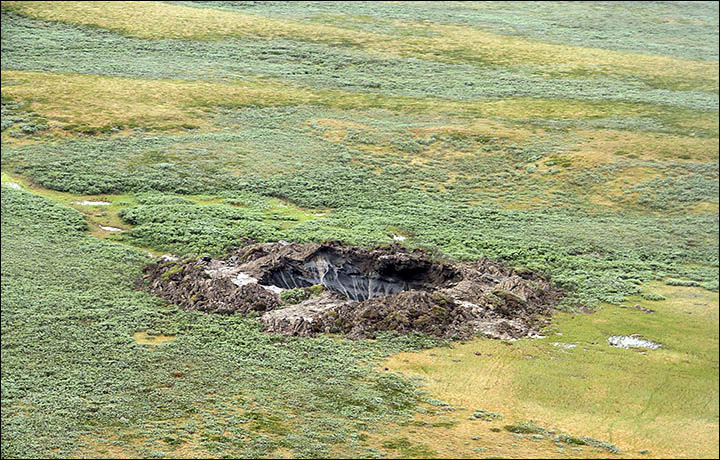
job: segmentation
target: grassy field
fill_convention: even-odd
[[[677,3],[353,2],[287,3],[165,2],[2,2],[2,457],[450,457],[589,457],[620,456],[718,458],[718,10],[716,2]],[[160,253],[217,255],[248,237],[263,241],[340,241],[359,245],[390,244],[396,234],[407,237],[405,243],[464,261],[484,256],[547,273],[566,294],[544,338],[506,343],[479,338],[466,343],[441,344],[421,336],[352,341],[327,336],[297,339],[264,334],[254,319],[183,312],[133,288],[142,266]],[[640,334],[663,345],[646,353],[609,347],[608,336]]]
[[[494,341],[480,339],[447,349],[435,349],[420,353],[403,353],[390,358],[389,369],[408,375],[423,377],[430,392],[453,406],[464,409],[453,412],[458,422],[445,430],[416,429],[414,433],[401,430],[397,435],[428,444],[441,456],[464,458],[476,456],[480,447],[484,456],[577,457],[614,456],[601,449],[566,445],[559,448],[549,439],[517,438],[505,430],[498,433],[489,430],[520,420],[533,420],[535,424],[579,436],[588,436],[622,446],[622,457],[643,457],[642,451],[647,450],[649,456],[686,458],[708,456],[717,449],[718,385],[717,375],[718,337],[718,295],[701,289],[652,283],[648,289],[667,298],[660,302],[634,296],[621,306],[608,305],[592,315],[558,314],[545,339],[525,339],[510,347]],[[607,336],[628,335],[634,333],[662,342],[662,349],[646,353],[607,346]],[[503,414],[502,420],[487,422],[467,419],[477,408]],[[656,311],[650,315],[634,308],[634,304]]]

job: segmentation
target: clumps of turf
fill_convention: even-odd
[[[512,433],[523,434],[544,434],[548,432],[546,429],[533,423],[528,421],[520,420],[511,425],[505,425],[504,429]]]
[[[492,421],[502,419],[502,414],[481,409],[476,409],[473,414],[468,418],[471,420],[475,420]]]
[[[561,432],[555,435],[552,439],[555,443],[561,443],[576,446],[581,446],[585,445],[603,449],[611,453],[616,454],[621,451],[618,447],[611,443],[584,436],[576,436]],[[512,433],[523,435],[551,435],[557,432],[553,430],[549,430],[530,421],[520,420],[511,425],[504,426],[504,429]]]
[[[659,294],[653,293],[644,293],[640,295],[645,299],[651,301],[662,301],[667,299],[663,296]]]
[[[410,250],[398,244],[368,248],[331,241],[323,243],[281,243],[252,243],[240,248],[234,248],[223,258],[200,257],[181,260],[175,257],[164,257],[146,266],[138,286],[174,303],[183,309],[219,313],[259,314],[267,332],[298,336],[322,333],[340,333],[351,339],[374,338],[383,333],[409,334],[416,332],[444,339],[471,337],[479,333],[501,339],[519,338],[537,331],[548,322],[552,307],[561,295],[544,275],[526,270],[519,271],[484,257],[467,263],[439,259],[430,252],[420,249]]]
[[[393,438],[382,443],[382,447],[386,449],[398,451],[402,458],[434,458],[438,453],[423,443],[415,443],[404,437],[401,438]]]
[[[700,283],[696,281],[692,280],[686,280],[674,279],[670,278],[672,279],[667,279],[665,282],[666,285],[672,286],[695,287],[700,286]]]
[[[310,298],[322,294],[323,289],[323,285],[314,285],[314,286],[303,288],[288,289],[281,292],[280,297],[283,305],[292,305],[297,304]]]
[[[611,453],[616,454],[620,452],[619,448],[613,444],[590,437],[582,436],[579,437],[562,433],[554,437],[553,441],[577,446],[586,445],[601,448]]]

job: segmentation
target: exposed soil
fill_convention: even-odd
[[[199,258],[178,259],[166,256],[144,268],[143,287],[187,309],[219,313],[258,313],[268,331],[292,335],[309,335],[326,332],[341,333],[350,338],[373,337],[384,330],[402,333],[419,332],[443,338],[464,338],[479,334],[508,339],[534,334],[545,324],[560,294],[545,276],[528,270],[518,270],[484,258],[468,263],[458,263],[436,260],[423,250],[408,250],[398,244],[369,249],[332,242],[321,244],[279,242],[249,245],[232,251],[223,259]]]

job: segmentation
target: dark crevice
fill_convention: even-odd
[[[364,301],[370,298],[394,295],[402,291],[415,290],[430,290],[439,288],[459,279],[459,274],[453,271],[444,274],[436,265],[424,260],[412,260],[391,258],[373,258],[349,257],[328,249],[316,253],[311,259],[302,261],[290,260],[269,272],[260,280],[261,284],[272,285],[287,289],[321,285],[353,301]]]

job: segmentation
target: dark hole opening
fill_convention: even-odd
[[[348,257],[328,251],[315,255],[307,261],[289,261],[268,272],[260,280],[260,284],[271,285],[287,289],[308,287],[314,285],[321,285],[354,301],[363,301],[373,297],[391,296],[403,291],[412,290],[433,290],[459,280],[460,275],[446,265],[434,264],[427,260],[401,259],[391,257],[372,258]]]

